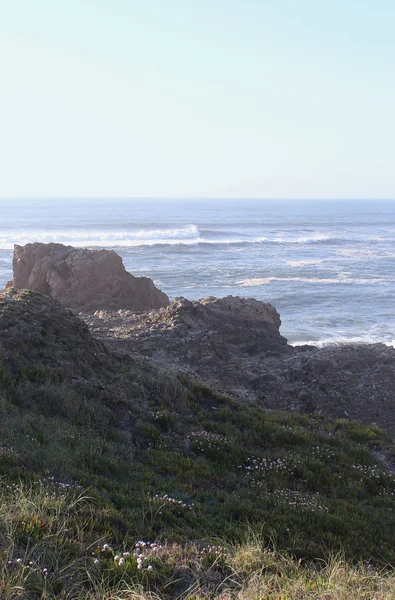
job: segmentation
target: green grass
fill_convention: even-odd
[[[61,374],[22,365],[15,374],[0,366],[0,551],[1,555],[0,598],[133,598],[143,590],[166,598],[216,596],[226,592],[240,598],[262,598],[263,581],[270,582],[266,598],[319,597],[314,595],[292,596],[278,576],[285,563],[293,581],[312,594],[322,578],[322,593],[330,589],[329,565],[351,573],[363,573],[368,560],[372,565],[371,590],[379,582],[378,573],[395,565],[395,479],[371,453],[384,452],[390,441],[380,429],[340,420],[261,410],[219,396],[204,387],[185,380],[181,381],[141,364],[124,362],[101,387],[73,387]],[[143,570],[138,569],[135,544],[140,540],[163,546],[154,551],[145,549]],[[113,557],[128,552],[121,567]],[[328,564],[328,557],[341,553],[342,559]],[[391,575],[381,577],[388,588]],[[275,558],[276,568],[266,566]],[[222,549],[207,550],[209,544]],[[274,592],[280,584],[285,591]]]

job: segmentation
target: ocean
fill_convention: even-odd
[[[148,276],[172,299],[178,296],[194,299],[210,296],[238,295],[271,302],[281,314],[282,323],[281,332],[293,345],[311,343],[321,346],[333,343],[380,342],[395,346],[395,201],[215,200],[175,200],[100,199],[10,200],[2,199],[0,205],[0,288],[12,277],[13,245],[31,242],[60,242],[78,247],[112,248],[122,256],[126,269],[137,276]]]

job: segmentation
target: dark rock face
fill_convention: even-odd
[[[53,373],[59,370],[74,380],[97,379],[102,373],[111,371],[111,356],[104,344],[93,338],[87,326],[69,310],[65,308],[56,301],[46,296],[26,290],[18,291],[13,288],[5,291],[0,291],[0,359],[10,372],[23,368],[24,364],[33,365]]]
[[[198,301],[191,301],[178,297],[166,308],[139,315],[128,311],[113,313],[99,311],[92,317],[87,317],[86,321],[94,335],[116,346],[122,345],[130,352],[149,356],[156,363],[175,371],[195,376],[224,393],[229,393],[245,400],[255,400],[256,396],[251,383],[260,372],[259,364],[269,356],[279,356],[293,351],[279,331],[281,321],[278,313],[272,305],[258,300],[228,296],[220,299],[208,297]]]
[[[395,435],[395,350],[382,344],[320,348],[311,347],[292,348],[279,333],[280,319],[276,310],[270,305],[256,300],[230,297],[220,299],[210,298],[192,302],[181,298],[177,299],[167,308],[139,315],[126,311],[107,313],[100,312],[86,320],[93,334],[115,346],[120,345],[132,353],[145,355],[169,369],[195,376],[222,393],[272,409],[283,409],[306,413],[325,413],[333,417],[355,419],[369,424],[375,423]]]
[[[256,386],[256,394],[258,402],[269,408],[278,408],[300,412],[317,413],[325,413],[333,417],[352,419],[369,424],[374,423],[395,435],[395,349],[382,344],[362,345],[334,346],[302,352],[296,351],[290,356],[279,357],[276,361],[265,361],[261,366],[262,372],[274,374],[274,379],[270,386],[261,383]]]
[[[15,245],[13,263],[14,280],[7,285],[19,289],[28,289],[52,297],[74,311],[91,314],[97,310],[112,310],[127,309],[141,311],[164,307],[169,304],[168,296],[154,286],[151,279],[143,277],[135,277],[125,270],[121,257],[113,251],[80,249],[53,243],[47,244],[35,243],[22,246]]]
[[[329,416],[357,420],[368,424],[375,423],[395,436],[395,349],[382,344],[323,348],[305,347],[301,349],[290,347],[279,333],[280,321],[278,313],[271,305],[256,300],[228,297],[220,299],[212,298],[191,302],[182,298],[176,299],[170,306],[141,314],[126,310],[115,312],[98,311],[94,316],[85,316],[83,321],[50,297],[25,290],[10,289],[0,292],[0,359],[10,372],[19,372],[21,363],[30,364],[55,372],[59,369],[71,380],[83,385],[105,386],[111,381],[110,389],[114,388],[114,374],[120,366],[119,360],[129,361],[132,356],[148,368],[160,366],[166,370],[189,375],[203,381],[218,391],[266,408],[288,410],[303,413],[325,413]]]

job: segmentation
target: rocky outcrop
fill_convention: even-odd
[[[251,299],[228,297],[220,299],[209,297],[199,301],[189,301],[180,297],[166,307],[141,313],[134,310],[98,311],[93,315],[82,316],[85,323],[50,297],[29,291],[10,289],[0,292],[0,357],[8,372],[24,375],[25,365],[32,365],[56,374],[59,370],[72,381],[89,390],[94,386],[94,394],[105,393],[110,398],[115,394],[118,402],[127,389],[133,385],[133,365],[144,364],[144,370],[152,370],[152,380],[158,381],[158,365],[163,371],[187,375],[202,381],[223,394],[269,409],[289,410],[301,413],[313,413],[377,424],[395,436],[395,349],[382,344],[318,348],[311,347],[295,348],[289,346],[279,330],[281,322],[278,312],[269,304]],[[131,380],[124,384],[125,373],[132,373]]]
[[[59,373],[70,376],[73,380],[86,380],[93,381],[105,373],[109,374],[114,366],[109,351],[102,342],[93,338],[88,328],[71,310],[67,309],[51,298],[26,290],[18,291],[13,288],[5,291],[0,291],[0,362],[12,373],[35,367],[53,374]]]
[[[236,353],[248,357],[289,352],[293,350],[279,331],[281,321],[278,313],[272,305],[257,300],[229,296],[221,299],[208,297],[198,301],[190,301],[184,298],[177,298],[166,308],[139,315],[129,311],[120,311],[116,313],[97,311],[94,316],[87,321],[96,333],[105,337],[114,337],[133,340],[133,344],[142,345],[147,353],[162,349],[173,352],[191,365],[226,360]]]
[[[280,321],[278,313],[271,305],[256,300],[230,297],[220,299],[210,298],[192,302],[179,297],[169,307],[140,315],[127,311],[112,313],[99,312],[86,319],[93,334],[113,345],[122,347],[132,353],[147,356],[169,369],[196,377],[222,393],[271,409],[282,409],[305,413],[325,413],[333,417],[354,419],[367,423],[375,423],[395,435],[395,350],[381,344],[324,348],[320,349],[309,346],[293,349],[279,333]]]
[[[331,346],[322,349],[312,348],[301,351],[296,350],[292,355],[279,357],[276,361],[270,359],[259,364],[259,373],[251,383],[259,404],[272,409],[282,409],[296,411],[302,413],[324,413],[332,417],[351,419],[370,424],[375,423],[395,436],[395,349],[381,344],[363,344],[359,345]]]
[[[126,271],[121,258],[115,251],[79,249],[55,243],[46,244],[34,243],[23,246],[15,245],[13,263],[14,280],[7,285],[20,289],[28,289],[51,297],[76,312],[91,314],[98,310],[108,310],[131,309],[135,311],[141,311],[164,307],[170,304],[167,295],[155,287],[151,279],[144,277],[135,277]]]
[[[141,415],[146,409],[145,402],[153,385],[164,386],[172,384],[171,377],[161,373],[146,359],[135,360],[126,353],[113,351],[101,341],[93,337],[86,324],[75,314],[50,297],[34,292],[12,288],[0,291],[0,398],[4,392],[19,406],[28,407],[41,413],[69,418],[71,414],[84,425],[88,419],[99,427],[109,427],[115,424],[118,429],[123,429],[131,439],[138,428],[136,415]],[[173,393],[183,387],[176,381],[172,387]]]

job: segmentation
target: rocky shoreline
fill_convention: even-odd
[[[295,411],[301,413],[324,413],[333,417],[357,420],[370,424],[375,423],[393,435],[395,431],[395,349],[384,344],[336,346],[319,349],[312,346],[291,347],[279,333],[279,315],[272,306],[253,299],[228,297],[223,299],[209,298],[192,302],[182,298],[176,300],[167,308],[140,314],[124,311],[113,313],[98,311],[94,316],[81,316],[94,336],[113,348],[137,356],[149,358],[152,362],[176,373],[195,377],[219,392],[268,409]]]
[[[210,297],[197,301],[178,298],[172,302],[146,278],[135,278],[124,270],[121,259],[114,252],[79,250],[57,244],[30,244],[22,248],[16,245],[14,259],[14,285],[19,288],[27,287],[52,297],[72,309],[88,327],[93,337],[111,351],[147,361],[167,371],[197,379],[221,393],[260,407],[308,413],[323,413],[333,417],[357,420],[368,424],[375,423],[391,434],[395,435],[395,349],[381,344],[318,348],[311,346],[291,347],[280,333],[281,317],[272,305],[257,300],[230,296],[220,299]],[[115,275],[126,281],[120,298],[119,287],[109,285]],[[145,290],[129,287],[140,279],[144,279]],[[58,284],[44,289],[42,282]],[[118,265],[112,273],[110,263]],[[22,310],[28,311],[26,301]]]

